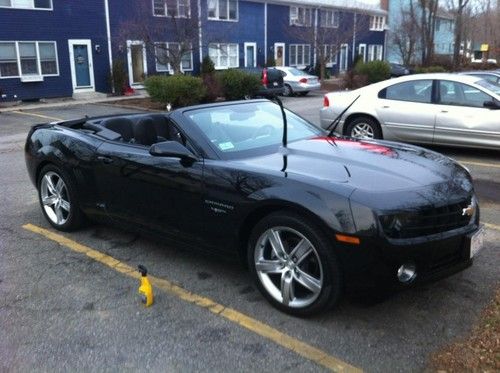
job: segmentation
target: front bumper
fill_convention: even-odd
[[[384,238],[362,238],[359,246],[344,244],[339,247],[339,258],[343,266],[346,286],[350,288],[361,288],[400,287],[409,285],[398,282],[397,271],[400,266],[407,263],[413,263],[416,267],[417,276],[411,284],[416,284],[441,279],[463,270],[472,264],[470,241],[470,236],[480,228],[476,223],[469,226],[441,234],[435,238],[420,242],[413,239],[401,240],[388,240]]]

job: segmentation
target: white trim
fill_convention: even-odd
[[[203,61],[203,53],[202,28],[201,9],[201,0],[198,0],[197,2],[198,14],[198,20],[199,40],[199,56],[200,68]]]
[[[254,66],[251,67],[256,67],[257,65],[257,43],[255,42],[244,42],[244,67],[247,67],[247,46],[249,47],[253,47],[253,56]]]
[[[69,53],[71,73],[73,90],[75,92],[95,92],[94,72],[93,65],[93,57],[92,44],[90,39],[69,39],[68,42]],[[87,47],[88,64],[89,68],[90,86],[82,87],[78,87],[77,84],[76,73],[74,63],[74,55],[73,46],[76,45],[86,45]]]
[[[311,45],[309,44],[289,44],[288,48],[289,50],[289,58],[288,65],[291,66],[296,67],[300,69],[305,67],[311,64]],[[301,47],[302,49],[302,59],[300,62],[298,59],[299,56],[298,52],[298,48]],[[295,63],[292,63],[292,52],[293,48],[295,51]],[[309,50],[309,53],[306,54],[306,46]],[[309,61],[306,61],[306,55],[307,56],[307,60]]]
[[[282,60],[282,65],[278,65],[281,66],[286,66],[286,62],[285,58],[286,54],[286,48],[285,43],[281,42],[278,42],[274,43],[274,59],[276,64],[277,59],[277,55],[278,47],[283,47]],[[277,63],[276,66],[278,66]]]
[[[110,24],[109,9],[109,0],[104,0],[105,12],[106,24],[107,44],[108,48],[108,52],[109,68],[110,68],[109,73],[112,74],[113,72],[113,59],[112,55],[111,34]],[[115,93],[114,90],[114,85],[113,83],[111,88],[113,93]]]
[[[165,0],[164,5],[164,14],[162,15],[155,14],[154,0],[151,0],[152,8],[151,7],[153,17],[158,17],[169,18],[173,17],[168,14],[168,8],[167,3]],[[179,0],[176,0],[177,8],[177,15],[174,16],[174,18],[183,19],[190,19],[191,17],[191,1],[189,0],[187,3],[189,7],[187,16],[179,16]]]
[[[236,68],[240,67],[239,50],[239,43],[211,43],[209,44],[208,45],[208,55],[212,60],[214,64],[215,69],[219,70],[223,70],[231,68]],[[227,47],[227,66],[220,65],[220,60],[221,52],[222,50],[221,45],[226,45]],[[230,64],[230,56],[229,52],[230,46],[236,46],[237,50],[236,51],[236,60],[237,64],[233,66],[231,65]],[[212,45],[212,48],[218,51],[217,60],[215,61],[210,55],[210,51]]]
[[[268,6],[267,2],[265,2],[264,7],[264,59],[266,65],[267,63],[268,50],[267,52],[268,45],[268,24],[267,20],[268,14]]]
[[[134,84],[133,79],[133,71],[132,60],[131,47],[135,45],[141,45],[143,53],[143,72],[146,77],[148,72],[147,67],[147,62],[146,47],[144,41],[138,40],[127,40],[127,62],[128,66],[129,84],[131,87],[140,88],[144,88],[143,84],[139,82]]]
[[[167,69],[161,69],[157,68],[160,66],[158,62],[156,54],[157,52],[157,45],[163,44],[165,45],[166,44],[165,50],[168,50],[170,48],[169,44],[180,44],[177,42],[165,42],[161,41],[163,42],[154,42],[155,62],[155,68],[156,72],[167,72],[173,75],[174,71],[172,68],[170,63],[167,63]],[[193,71],[194,67],[193,54],[193,50],[192,48],[189,52],[185,52],[190,54],[190,60],[191,68],[189,69],[183,69],[182,64],[182,57],[181,59],[181,63],[180,68],[181,72],[188,72]]]
[[[0,79],[17,79],[21,78],[41,76],[42,77],[56,77],[60,76],[57,41],[49,40],[41,40],[37,41],[31,40],[21,40],[17,41],[7,40],[0,40],[0,43],[5,44],[13,43],[15,47],[16,53],[16,61],[18,69],[18,75],[14,76],[0,76]],[[23,75],[21,68],[21,59],[19,51],[19,43],[34,43],[35,45],[37,64],[38,74],[29,74]],[[56,68],[58,73],[52,74],[43,74],[41,70],[41,62],[39,50],[39,43],[52,44],[54,45]],[[25,81],[29,81],[26,78]]]

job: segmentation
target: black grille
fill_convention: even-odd
[[[391,238],[412,238],[430,235],[448,231],[468,225],[471,219],[469,215],[463,215],[463,209],[470,205],[471,200],[469,199],[458,203],[435,208],[429,208],[416,211],[380,216],[379,218],[383,228],[385,235]]]

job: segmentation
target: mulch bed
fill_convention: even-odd
[[[448,346],[437,352],[431,357],[430,368],[433,371],[456,372],[500,372],[500,288],[498,288],[494,298],[490,304],[483,312],[478,323],[474,328],[471,335]]]

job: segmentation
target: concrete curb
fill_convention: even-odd
[[[119,101],[123,101],[131,99],[136,99],[147,98],[150,96],[146,93],[142,93],[132,96],[128,96],[108,97],[99,99],[81,100],[77,100],[65,101],[50,103],[44,103],[28,105],[17,105],[10,107],[4,108],[0,108],[0,113],[9,112],[31,110],[62,107],[80,105],[91,104],[95,104]]]

